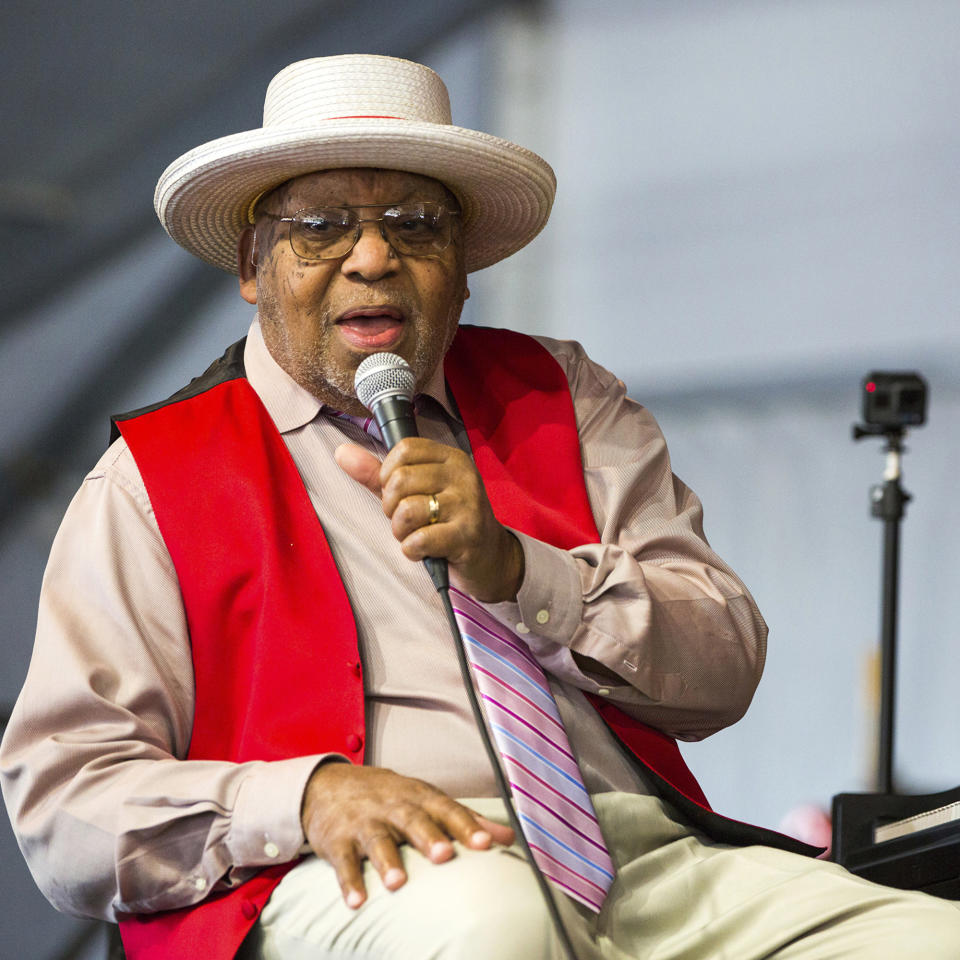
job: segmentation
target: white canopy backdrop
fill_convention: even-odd
[[[709,539],[750,585],[771,628],[767,672],[751,711],[736,727],[683,750],[718,809],[773,826],[793,807],[870,786],[873,742],[870,662],[878,637],[881,525],[869,517],[868,488],[882,477],[879,441],[851,442],[860,378],[870,369],[917,369],[930,383],[929,425],[910,434],[903,484],[914,496],[903,525],[897,774],[904,789],[933,790],[960,784],[956,541],[960,530],[960,125],[960,7],[952,0],[563,0],[519,4],[396,2],[236,4],[226,25],[212,3],[176,2],[159,9],[98,0],[82,7],[64,4],[52,34],[37,6],[7,5],[0,34],[11,72],[2,96],[9,129],[0,172],[0,236],[8,263],[0,370],[2,416],[0,594],[7,630],[0,652],[0,702],[13,702],[28,664],[42,567],[65,504],[105,442],[107,413],[149,402],[176,389],[246,329],[250,315],[231,278],[191,261],[150,222],[151,185],[168,161],[199,141],[257,124],[266,80],[299,56],[366,50],[423,58],[448,80],[456,122],[512,138],[542,153],[558,171],[559,189],[552,224],[526,251],[472,278],[467,320],[580,340],[658,415],[678,474],[701,495]],[[55,917],[32,886],[7,825],[0,828],[4,911],[0,939],[11,956],[51,957],[82,928]],[[76,956],[102,956],[90,942]]]

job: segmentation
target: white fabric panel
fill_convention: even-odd
[[[960,331],[956,313],[960,297],[960,127],[956,122],[956,91],[960,86],[960,59],[956,55],[960,7],[951,0],[788,0],[770,4],[752,0],[590,3],[585,0],[557,0],[555,19],[509,35],[510,62],[500,73],[517,95],[505,97],[499,133],[519,137],[549,158],[559,175],[558,197],[550,230],[488,284],[501,289],[505,274],[514,284],[498,305],[542,333],[577,336],[601,362],[660,390],[770,375],[802,376],[810,367],[829,371],[868,354],[955,370]]]

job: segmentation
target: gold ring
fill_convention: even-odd
[[[440,513],[440,506],[436,496],[431,494],[428,501],[428,523],[431,524],[438,522]]]

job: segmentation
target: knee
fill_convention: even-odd
[[[516,861],[508,864],[497,864],[498,869],[488,870],[482,868],[472,872],[469,883],[460,891],[462,900],[448,929],[446,949],[442,956],[457,960],[488,960],[492,957],[502,960],[552,960],[561,956],[559,944],[548,909],[532,872],[525,862]]]
[[[561,956],[559,945],[550,914],[537,884],[531,877],[531,882],[513,885],[508,889],[501,889],[496,897],[487,898],[482,905],[465,907],[455,932],[456,948],[451,944],[450,956],[467,960],[496,957],[500,960],[552,960]]]
[[[554,960],[562,956],[549,911],[529,866],[517,857],[506,854],[492,855],[488,854],[472,857],[471,869],[460,870],[447,889],[441,922],[431,935],[435,942],[433,955],[448,960]]]

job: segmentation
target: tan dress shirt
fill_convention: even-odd
[[[150,912],[195,903],[219,885],[239,884],[258,866],[292,859],[304,843],[299,817],[302,790],[319,757],[248,763],[185,761],[194,713],[190,647],[178,582],[134,460],[122,440],[113,444],[77,492],[55,540],[43,584],[36,641],[28,676],[2,745],[0,777],[19,841],[38,885],[60,910],[113,919],[117,912]],[[649,412],[625,396],[623,383],[585,357],[578,344],[539,338],[567,373],[575,403],[589,497],[602,542],[564,551],[520,535],[527,571],[517,602],[489,606],[498,619],[521,631],[547,671],[589,791],[647,789],[580,690],[608,696],[627,712],[681,739],[699,739],[739,719],[752,697],[764,661],[766,628],[748,592],[702,537],[700,502],[672,473],[663,437]],[[383,457],[384,447],[351,421],[335,417],[280,369],[267,351],[255,321],[244,354],[248,378],[282,434],[324,527],[356,617],[367,702],[366,762],[428,780],[455,797],[492,796],[496,791],[462,685],[446,620],[425,570],[402,555],[377,498],[338,469],[331,454],[343,441],[357,442]],[[465,448],[465,436],[438,372],[417,403],[420,434]],[[597,661],[620,678],[582,672],[571,653]]]

